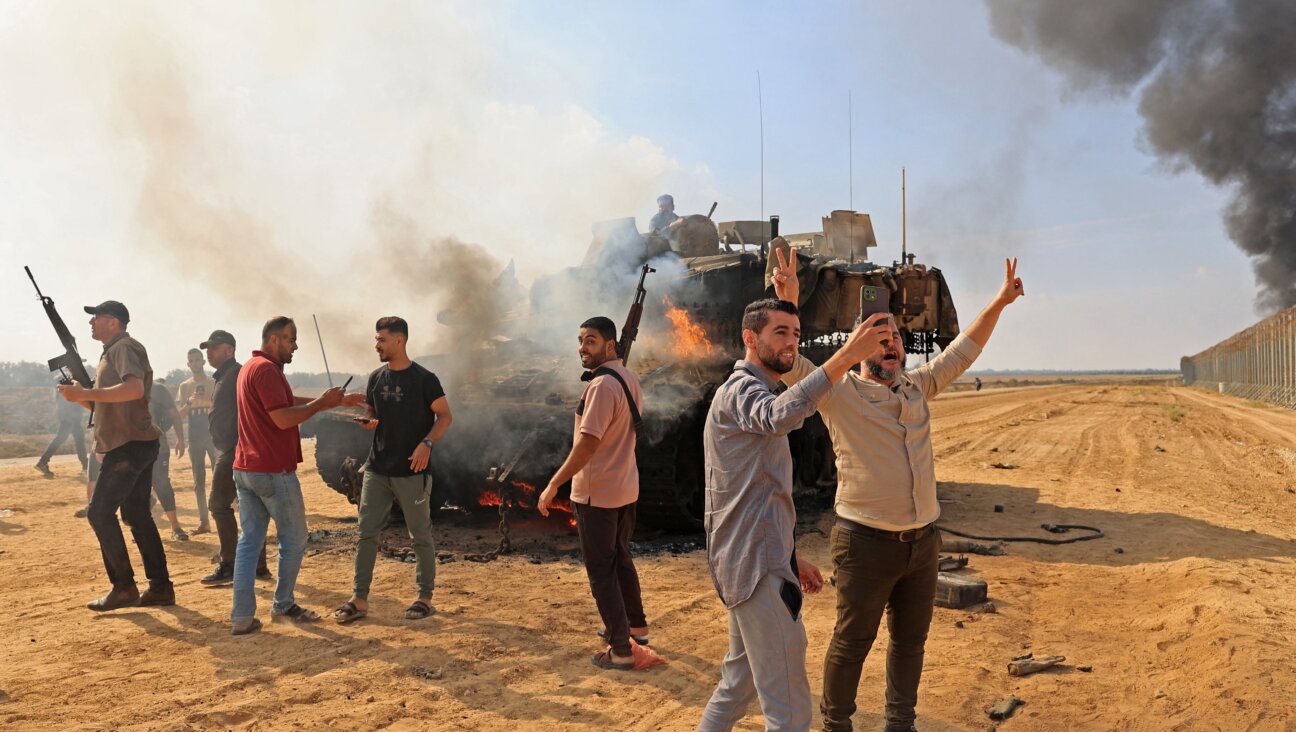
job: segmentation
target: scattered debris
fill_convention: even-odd
[[[322,529],[313,530],[308,533],[307,543],[318,543],[335,537],[354,536],[356,532],[354,529],[344,530]]]
[[[992,601],[988,601],[976,611],[985,614],[997,614],[997,606]]]
[[[1122,554],[1124,553],[1124,549],[1120,547],[1114,547],[1114,552],[1118,554]]]
[[[1075,668],[1079,671],[1086,673],[1090,673],[1094,670],[1092,665],[1082,665]]]
[[[1113,490],[1118,493],[1122,492],[1121,489],[1122,488],[1117,487]]]
[[[1159,698],[1157,699],[1165,698],[1168,694],[1163,690],[1157,690],[1155,694],[1154,693],[1154,698]]]
[[[1154,446],[1154,451],[1157,452],[1161,453],[1165,453],[1166,451],[1164,448],[1159,445],[1155,445],[1157,446]]]
[[[999,448],[995,447],[989,448],[989,452],[994,453],[995,453],[999,452]]]
[[[1015,464],[1002,462],[996,462],[992,463],[989,463],[985,466],[988,468],[1004,470],[1013,470],[1018,468],[1019,466]]]
[[[965,627],[965,626],[964,622],[960,620],[961,621],[955,621],[954,623],[954,627],[961,629]]]
[[[426,680],[438,680],[442,678],[442,668],[435,668],[435,669],[423,666],[414,666],[413,671],[414,675]]]
[[[1012,716],[1018,707],[1022,706],[1026,703],[1019,698],[1012,696],[993,705],[986,710],[987,713],[991,720],[998,721],[1005,720]]]
[[[1025,657],[1016,659],[1009,662],[1007,666],[1009,674],[1016,677],[1025,676],[1051,668],[1065,661],[1065,656],[1051,656],[1035,659],[1031,653]]]
[[[13,510],[9,509],[0,509],[0,518],[4,518],[9,517],[13,515]]]
[[[937,582],[935,604],[941,607],[956,609],[966,608],[978,603],[986,601],[988,590],[986,582],[979,579],[948,574],[944,572],[939,572]]]
[[[968,558],[964,556],[953,557],[955,556],[941,555],[938,560],[938,570],[942,572],[947,571],[956,571],[964,568],[968,566]]]
[[[962,554],[974,554],[988,556],[1002,556],[1006,554],[1004,546],[1000,543],[984,544],[964,539],[948,538],[942,537],[941,548],[946,551]]]
[[[995,504],[992,510],[996,513],[1004,513],[1005,507],[1001,504]]]

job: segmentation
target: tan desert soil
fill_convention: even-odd
[[[1062,547],[1011,543],[1007,557],[972,556],[970,572],[988,581],[996,614],[936,609],[919,706],[921,730],[988,729],[985,707],[1012,694],[1027,702],[1001,730],[1122,729],[1296,729],[1296,667],[1292,662],[1296,566],[1296,413],[1184,388],[1138,385],[1072,385],[952,396],[933,403],[936,457],[947,524],[977,533],[1047,536],[1038,527],[1047,522],[1098,525],[1107,538]],[[95,541],[85,521],[72,518],[84,492],[69,463],[59,462],[57,480],[45,481],[26,464],[0,468],[0,556],[3,631],[0,641],[0,729],[394,729],[692,730],[714,686],[726,644],[726,617],[711,588],[703,553],[651,556],[638,561],[654,643],[670,662],[644,673],[603,673],[590,665],[598,622],[581,566],[562,554],[538,564],[520,556],[482,565],[458,560],[438,566],[437,616],[414,624],[397,618],[411,596],[413,566],[379,557],[370,617],[351,626],[269,623],[259,636],[229,637],[230,590],[200,587],[217,540],[211,535],[166,545],[180,605],[92,614],[82,604],[107,589]],[[344,532],[310,546],[297,589],[300,603],[324,612],[347,598],[351,580],[350,505],[303,469],[311,528]],[[885,640],[880,639],[863,672],[856,729],[881,728]],[[821,664],[835,614],[828,592],[806,602],[811,688],[821,689]],[[439,526],[441,550],[457,554],[488,549],[494,538],[486,528]],[[1020,679],[1007,675],[1006,662],[1026,652],[1066,656],[1068,666]],[[187,459],[172,462],[184,524],[195,525]],[[827,569],[826,539],[812,531],[800,540],[803,554]],[[271,588],[258,587],[259,614],[267,621]],[[763,728],[755,705],[741,729]],[[552,540],[570,549],[570,538],[557,531]]]

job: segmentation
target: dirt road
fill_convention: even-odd
[[[1027,702],[1001,729],[1296,729],[1296,669],[1290,660],[1296,626],[1296,527],[1296,414],[1181,387],[1082,385],[961,396],[933,403],[935,444],[945,524],[976,533],[1044,536],[1043,522],[1100,526],[1107,538],[1062,547],[1011,543],[1007,557],[972,556],[971,572],[989,581],[996,614],[936,609],[920,702],[920,730],[987,729],[985,707],[1012,694]],[[257,637],[228,636],[229,590],[200,587],[217,540],[210,535],[166,545],[180,604],[173,608],[124,610],[96,616],[81,605],[106,589],[96,544],[85,522],[72,517],[83,493],[68,464],[49,482],[25,465],[0,469],[0,555],[4,631],[0,638],[0,727],[7,729],[575,729],[692,730],[716,680],[726,644],[725,615],[710,586],[702,552],[644,558],[639,563],[655,644],[670,663],[637,675],[599,672],[589,664],[598,623],[581,567],[570,557],[534,564],[523,556],[485,564],[454,561],[438,567],[437,616],[415,624],[398,619],[412,591],[412,566],[380,557],[369,618],[353,626],[269,624]],[[347,598],[351,574],[352,507],[303,470],[311,528],[342,533],[311,544],[298,587],[299,602],[323,612]],[[821,662],[833,621],[833,600],[827,593],[807,601],[811,688],[821,689]],[[880,728],[885,641],[879,640],[862,677],[857,729]],[[1007,661],[1026,652],[1064,655],[1072,666],[1022,678],[1007,675]],[[491,530],[441,526],[441,550],[456,554],[490,548]],[[172,461],[183,523],[195,522],[187,460]],[[827,540],[812,531],[800,543],[802,554],[827,568]],[[267,615],[271,588],[260,587],[260,613]],[[762,729],[756,708],[742,729]]]

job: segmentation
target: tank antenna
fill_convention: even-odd
[[[906,169],[902,165],[902,260],[902,264],[907,263],[907,213],[906,190]]]
[[[764,206],[764,155],[763,132],[763,97],[760,72],[757,69],[758,93],[758,107],[759,121],[760,143],[760,220],[765,221]]]
[[[333,381],[331,377],[331,371],[329,368],[320,330],[316,316],[312,312],[312,316],[317,334],[317,339],[319,342],[322,355],[330,388],[333,388]]]
[[[853,200],[853,119],[852,92],[848,89],[848,152],[849,196],[849,206],[851,211],[854,211]]]

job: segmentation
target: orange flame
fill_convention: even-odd
[[[519,491],[515,499],[515,504],[523,508],[534,508],[538,501],[538,492],[535,486],[518,480],[512,480],[511,485]],[[484,489],[478,497],[478,505],[486,507],[497,507],[501,505],[501,498],[498,490]],[[550,504],[550,509],[573,514],[573,509],[568,499],[557,499]]]
[[[714,347],[707,337],[704,329],[692,320],[688,312],[676,306],[668,297],[664,297],[663,302],[667,308],[666,315],[672,324],[672,349],[675,355],[681,358],[690,359],[706,357],[712,355]]]

